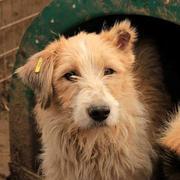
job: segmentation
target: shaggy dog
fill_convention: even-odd
[[[132,28],[129,21],[126,20],[116,24],[109,30],[103,30],[100,34],[81,32],[75,36],[68,38],[63,37],[53,42],[40,52],[32,56],[26,64],[17,70],[22,81],[33,89],[36,95],[37,103],[35,107],[35,112],[38,126],[42,135],[42,144],[43,148],[42,159],[42,169],[46,180],[148,180],[152,178],[153,170],[157,157],[155,141],[158,136],[158,129],[161,127],[165,117],[164,115],[168,108],[169,101],[164,89],[162,82],[162,71],[160,67],[158,54],[152,44],[146,40],[136,44],[136,49],[134,47],[137,36],[134,28]]]

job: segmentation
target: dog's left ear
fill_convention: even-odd
[[[129,20],[125,20],[119,23],[116,23],[110,30],[106,30],[101,32],[101,36],[105,39],[111,42],[117,47],[121,50],[125,50],[124,51],[132,49],[135,41],[136,41],[137,36],[135,28],[131,27],[131,24]]]

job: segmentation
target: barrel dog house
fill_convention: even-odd
[[[62,35],[69,36],[73,35],[83,30],[90,32],[94,31],[99,32],[104,26],[108,27],[118,21],[128,18],[137,29],[139,33],[139,38],[147,37],[156,41],[161,56],[164,73],[166,87],[172,98],[172,102],[176,103],[180,98],[180,85],[179,81],[180,75],[180,70],[178,66],[178,61],[180,58],[179,52],[180,32],[180,4],[178,0],[154,0],[150,1],[142,0],[93,0],[95,1],[88,0],[84,1],[78,0],[53,0],[41,13],[34,21],[27,30],[24,36],[19,49],[15,66],[15,69],[26,63],[28,57],[41,50],[50,42]],[[10,178],[14,180],[32,180],[39,179],[38,172],[38,168],[40,164],[38,157],[40,150],[39,134],[38,134],[32,111],[35,103],[32,91],[23,85],[21,81],[15,76],[14,76],[12,81],[10,107],[10,137],[11,161],[9,165],[11,174]]]

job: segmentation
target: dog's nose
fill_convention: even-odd
[[[98,122],[100,122],[104,120],[108,117],[110,112],[110,108],[107,106],[92,106],[88,108],[88,113],[90,117],[94,120]]]

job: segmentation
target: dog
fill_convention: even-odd
[[[163,76],[158,53],[153,43],[147,40],[137,41],[137,34],[136,30],[131,24],[129,20],[125,20],[117,23],[109,29],[102,30],[99,34],[82,32],[72,37],[66,38],[63,36],[51,43],[43,50],[29,58],[28,62],[17,70],[19,76],[25,84],[29,86],[35,93],[36,97],[36,105],[34,110],[42,141],[42,170],[45,180],[136,180],[148,180],[153,179],[153,173],[158,154],[156,146],[159,130],[162,127],[165,120],[165,114],[169,107],[169,97],[166,92],[163,82]]]

